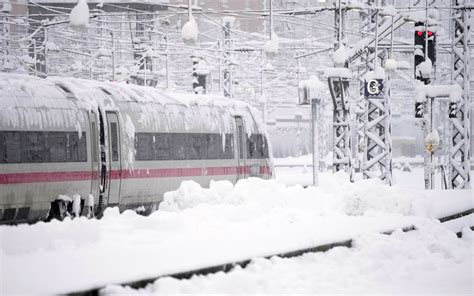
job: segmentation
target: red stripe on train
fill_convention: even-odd
[[[29,183],[52,182],[77,181],[91,180],[93,175],[91,171],[78,171],[74,172],[64,172],[30,173],[18,173],[4,174],[0,174],[0,184],[8,184]]]
[[[155,178],[184,177],[209,176],[229,175],[244,174],[249,174],[251,170],[249,166],[244,166],[240,167],[219,167],[197,168],[177,168],[155,169],[116,170],[110,171],[108,176],[112,179],[132,179]],[[86,181],[99,178],[97,172],[85,171],[78,171],[74,172],[52,172],[30,173],[20,173],[0,174],[0,184],[15,184],[32,183],[55,182],[80,181]],[[260,166],[259,173],[271,175],[271,169],[267,166]]]

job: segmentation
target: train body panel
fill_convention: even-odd
[[[239,179],[251,176],[269,178],[272,172],[267,139],[247,104],[226,99],[163,92],[152,88],[65,78],[49,78],[45,80],[21,75],[9,76],[4,74],[0,83],[0,103],[3,107],[0,111],[0,223],[11,223],[31,221],[44,218],[52,202],[60,195],[94,196],[95,208],[118,205],[120,209],[139,208],[149,212],[156,208],[166,191],[175,190],[183,180],[191,179],[207,187],[211,180],[227,180],[234,183]]]

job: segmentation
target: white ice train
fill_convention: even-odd
[[[234,183],[239,179],[251,176],[271,178],[272,170],[267,139],[251,108],[245,103],[222,98],[168,93],[152,88],[116,83],[106,83],[68,78],[54,78],[43,79],[22,75],[1,74],[0,79],[0,224],[39,221],[51,217],[61,218],[65,216],[64,203],[57,197],[78,195],[84,200],[94,199],[93,209],[98,212],[109,206],[118,206],[120,210],[141,208],[145,214],[154,210],[162,199],[164,192],[178,188],[182,180],[192,179],[207,187],[211,180],[228,180]]]

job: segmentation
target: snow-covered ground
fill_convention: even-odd
[[[110,285],[103,294],[108,295],[134,293],[153,294],[184,293],[207,294],[213,293],[244,294],[356,294],[365,295],[369,294],[462,295],[473,295],[473,255],[472,240],[461,241],[451,232],[433,222],[418,224],[419,231],[405,233],[398,231],[389,236],[372,233],[359,235],[353,240],[354,245],[351,249],[339,247],[324,253],[310,253],[294,258],[287,259],[276,257],[269,259],[256,259],[244,269],[238,267],[227,273],[221,272],[206,276],[195,276],[188,280],[178,280],[171,278],[161,278],[140,291]]]
[[[245,269],[238,268],[226,274],[220,273],[180,281],[169,278],[160,279],[142,292],[149,293],[404,293],[416,293],[469,294],[473,292],[473,251],[472,232],[466,228],[464,238],[459,240],[453,232],[474,224],[472,215],[447,227],[432,219],[473,207],[472,191],[423,191],[422,171],[404,172],[395,170],[397,185],[390,187],[377,180],[361,180],[351,184],[345,174],[321,173],[320,186],[316,188],[292,184],[312,182],[310,168],[277,168],[275,180],[247,179],[235,185],[225,182],[213,182],[210,189],[204,189],[192,181],[184,182],[178,190],[168,193],[158,212],[148,217],[139,216],[132,210],[119,214],[117,209],[108,209],[101,220],[79,219],[31,225],[0,226],[0,294],[46,294],[70,292],[111,284],[131,281],[283,252],[353,238],[355,243],[353,249],[337,248],[325,253],[305,255],[290,259],[256,259]],[[416,224],[419,230],[408,233],[397,231],[389,236],[377,233]],[[113,286],[108,286],[104,293],[138,293]]]

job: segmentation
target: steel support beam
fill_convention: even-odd
[[[349,174],[351,182],[353,180],[353,175],[352,160],[350,119],[351,121],[349,99],[349,80],[347,76],[340,74],[350,72],[347,68],[348,64],[347,62],[343,65],[335,65],[346,67],[344,68],[335,68],[331,75],[327,75],[329,88],[333,103],[333,173],[342,170]],[[341,8],[341,0],[339,0],[334,11],[335,28],[334,51],[343,45],[346,10]]]
[[[385,74],[384,70],[380,68],[378,45],[379,34],[378,19],[378,11],[376,11],[372,18],[375,25],[375,47],[372,60],[373,72],[368,72],[364,77],[364,96],[367,102],[367,111],[364,115],[365,126],[364,127],[364,143],[363,147],[365,150],[362,168],[363,178],[379,178],[391,186],[392,182],[392,153],[391,130],[390,87],[390,81]],[[370,69],[370,60],[367,61],[368,68]],[[387,57],[384,53],[382,57]]]
[[[348,99],[349,79],[338,76],[330,76],[328,79],[329,88],[333,103],[333,173],[343,170],[350,175],[351,180],[353,180],[353,172],[351,162],[351,145],[350,122],[350,112]]]
[[[470,26],[469,13],[462,5],[466,1],[458,0],[452,0],[452,6],[457,8],[452,10],[452,19],[453,23],[451,27],[454,31],[452,41],[452,81],[463,89],[463,94],[462,98],[457,104],[457,109],[456,116],[450,119],[451,145],[449,155],[448,169],[449,179],[449,188],[456,189],[470,189],[470,113],[470,88],[469,81],[470,77],[469,68],[469,62],[470,58],[469,49]]]
[[[231,32],[231,22],[225,22],[223,26],[224,38],[224,59],[223,82],[223,95],[226,97],[231,98],[233,97],[232,92],[233,77],[232,73],[231,56],[232,47]]]
[[[366,81],[370,86],[371,81],[379,81],[374,83],[378,84],[379,89],[377,98],[366,96],[368,103],[368,108],[365,129],[365,145],[366,151],[362,170],[364,178],[379,178],[391,186],[392,182],[392,154],[391,131],[390,92],[390,80],[385,77],[384,79]]]
[[[365,148],[365,128],[367,116],[367,101],[364,97],[365,82],[364,75],[368,72],[374,70],[374,59],[375,57],[373,49],[368,48],[366,52],[362,53],[360,56],[362,66],[359,70],[358,73],[360,89],[360,94],[355,103],[355,124],[356,132],[355,141],[354,164],[356,172],[362,170]],[[360,28],[363,38],[374,35],[375,29],[375,10],[369,8],[368,13],[362,12],[360,14]],[[374,4],[374,0],[367,0],[363,2],[368,6]]]

